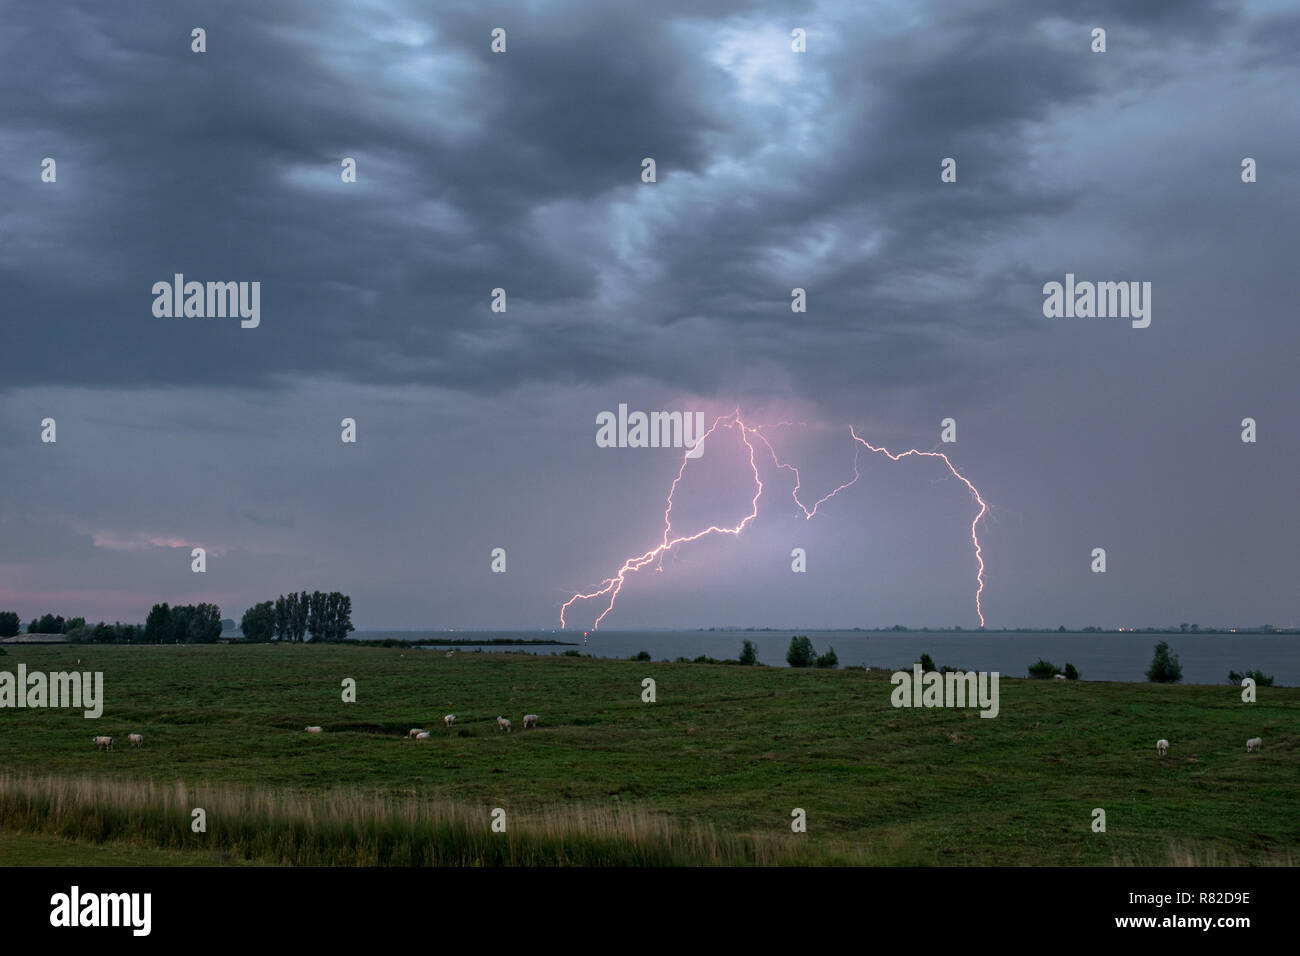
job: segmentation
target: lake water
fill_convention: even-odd
[[[794,632],[808,635],[819,654],[833,646],[841,666],[856,665],[907,670],[923,651],[938,665],[968,670],[996,671],[1007,677],[1025,677],[1027,667],[1042,656],[1059,667],[1072,662],[1084,680],[1143,682],[1157,641],[1166,640],[1183,665],[1183,684],[1227,684],[1229,671],[1261,670],[1274,676],[1277,685],[1300,686],[1300,635],[1237,634],[1233,635],[1149,634],[1112,633],[1090,634],[971,632],[775,631],[600,631],[590,634],[584,647],[581,631],[358,631],[352,636],[359,640],[403,639],[470,640],[477,638],[551,639],[577,641],[576,650],[600,657],[631,658],[644,649],[656,660],[688,657],[738,658],[743,640],[751,640],[757,647],[760,662],[786,667],[785,654]],[[572,648],[552,646],[483,646],[484,651],[525,651],[541,654],[561,653]],[[472,645],[459,648],[473,652]]]

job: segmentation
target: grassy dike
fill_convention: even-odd
[[[341,864],[585,864],[802,863],[927,864],[1295,864],[1300,835],[1300,688],[1261,688],[1257,704],[1245,705],[1233,686],[1177,686],[1003,679],[999,717],[982,720],[977,709],[893,709],[886,671],[817,671],[502,654],[483,654],[346,646],[83,646],[9,647],[0,670],[104,672],[104,716],[94,721],[68,710],[0,709],[0,864],[68,863],[81,848],[88,864],[106,851],[145,862]],[[507,834],[491,833],[489,815],[496,806],[507,811]],[[117,737],[117,750],[101,754],[89,740],[96,733]],[[208,833],[190,832],[191,808],[207,810]],[[790,833],[794,807],[807,811],[808,833]],[[657,680],[657,703],[642,703],[642,678]],[[343,679],[357,681],[357,703],[341,703]],[[1090,831],[1095,807],[1107,811],[1107,833]],[[524,712],[540,714],[540,730],[521,730]],[[434,732],[428,742],[405,739],[414,725]],[[498,713],[515,722],[513,734],[494,729]],[[130,731],[146,735],[142,751],[125,745]],[[1247,755],[1244,741],[1262,735],[1263,751]],[[1156,738],[1170,738],[1169,757],[1156,758]],[[449,710],[459,716],[450,733],[439,722]]]

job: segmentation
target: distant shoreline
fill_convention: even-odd
[[[393,638],[359,638],[349,637],[346,642],[352,644],[375,644],[393,646],[520,646],[577,646],[579,642],[548,639],[492,638],[483,639]]]
[[[1039,628],[1021,627],[1013,628],[912,627],[897,626],[877,628],[828,628],[718,627],[686,629],[680,630],[707,633],[798,633],[804,631],[823,633],[904,634],[1015,634],[1020,633],[1040,635],[1060,634],[1071,635],[1096,634],[1131,634],[1137,636],[1152,634],[1167,634],[1185,636],[1223,635],[1300,635],[1300,628],[1292,627],[1218,628],[1208,627],[1184,630],[1177,628],[1103,628],[1097,627],[1075,628]],[[610,630],[602,633],[615,634],[619,632]]]
[[[1009,635],[1022,634],[1040,636],[1062,635],[1129,635],[1135,637],[1170,635],[1184,637],[1211,636],[1300,636],[1300,630],[1291,627],[1257,628],[1202,628],[1195,630],[1164,628],[1118,629],[1086,628],[1082,629],[982,628],[815,628],[800,627],[720,627],[629,629],[609,629],[590,634],[614,639],[623,635],[670,634],[776,634],[795,635],[801,633],[883,635]],[[459,646],[579,646],[581,642],[549,638],[493,638],[385,637],[362,638],[349,636],[345,643],[360,645]],[[94,641],[70,641],[65,634],[21,633],[12,637],[0,638],[0,645],[29,645],[65,643],[94,644]],[[222,643],[246,643],[245,639],[237,632],[223,632],[217,640]],[[383,631],[360,631],[356,633],[387,633]],[[462,635],[473,631],[456,631]],[[483,633],[500,633],[487,630]]]

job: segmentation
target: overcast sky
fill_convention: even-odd
[[[684,410],[808,424],[771,433],[813,500],[853,475],[852,425],[877,446],[944,450],[992,508],[980,526],[988,626],[1298,623],[1297,225],[1300,221],[1300,13],[1292,3],[1141,2],[658,3],[308,2],[206,4],[11,3],[0,47],[0,609],[142,622],[152,602],[214,601],[236,620],[249,604],[298,588],[349,592],[357,627],[556,627],[561,605],[662,540],[664,500],[682,459],[680,450],[596,447],[596,415],[605,410]],[[792,476],[760,458],[759,516],[743,532],[682,545],[628,581],[602,627],[976,625],[972,497],[936,460],[865,455],[861,479],[806,520],[791,499]],[[742,445],[728,431],[686,470],[672,523],[682,532],[742,519],[755,490]],[[261,282],[261,322],[154,316],[152,286],[178,273],[188,280]],[[1124,318],[1045,318],[1043,284],[1081,280],[1151,282],[1151,326],[1137,330]],[[589,601],[568,614],[581,630],[605,608]],[[940,420],[957,420],[957,443],[940,445]],[[194,546],[208,549],[206,574],[189,570]],[[957,160],[957,183],[939,181],[944,157]],[[342,418],[357,420],[357,443],[340,441]],[[1244,417],[1257,419],[1258,442],[1240,441]],[[791,312],[792,288],[807,290],[807,313]],[[1257,160],[1258,182],[1242,183],[1242,158]],[[641,182],[642,158],[656,159],[657,183]],[[807,573],[791,572],[792,548],[806,549]],[[191,52],[192,28],[206,29],[206,53]],[[356,158],[357,182],[342,182],[342,158]],[[40,441],[45,417],[57,420],[57,443]],[[41,182],[43,158],[57,160],[57,182]],[[1089,570],[1096,547],[1106,548],[1106,574]],[[1106,53],[1091,52],[1093,28],[1106,29]],[[506,29],[506,53],[491,52],[494,27]],[[495,287],[507,290],[507,312],[490,310]],[[507,552],[506,574],[489,568],[495,547]],[[806,30],[807,53],[791,51],[793,29]]]

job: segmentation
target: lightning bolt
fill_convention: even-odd
[[[755,489],[748,512],[736,524],[729,526],[714,524],[690,534],[673,534],[672,515],[675,494],[691,458],[686,454],[669,488],[664,515],[664,530],[659,544],[643,553],[628,558],[613,576],[604,579],[595,591],[574,593],[560,608],[561,629],[567,627],[566,614],[577,601],[606,599],[604,610],[596,618],[590,630],[595,631],[612,610],[628,576],[656,562],[661,572],[663,556],[674,548],[714,534],[739,535],[758,516],[758,504],[764,488],[756,460],[755,441],[765,446],[777,469],[790,471],[796,477],[791,497],[809,521],[824,503],[860,479],[859,460],[863,448],[897,461],[910,456],[940,458],[956,478],[963,482],[979,505],[979,510],[971,524],[971,533],[977,564],[976,610],[982,628],[985,624],[982,608],[983,577],[985,566],[977,533],[979,523],[989,510],[975,486],[956,468],[945,454],[913,449],[897,454],[873,445],[861,438],[851,425],[849,430],[854,443],[853,477],[841,484],[808,507],[799,496],[802,483],[798,468],[781,460],[764,430],[806,424],[792,422],[746,425],[738,408],[733,414],[718,417],[696,444],[698,448],[719,428],[736,429],[746,449]],[[584,645],[589,633],[584,632]]]
[[[850,425],[850,433],[855,441],[873,452],[882,453],[896,462],[907,456],[933,457],[941,459],[953,475],[966,485],[980,507],[971,525],[971,535],[978,567],[977,574],[976,607],[981,627],[985,626],[981,600],[984,587],[983,575],[985,567],[980,543],[977,534],[978,524],[988,511],[988,507],[973,484],[957,470],[945,453],[933,452],[924,452],[913,449],[895,455],[884,448],[874,446],[857,435],[855,430]]]
[[[608,597],[605,609],[595,620],[591,630],[597,630],[601,621],[610,613],[628,575],[650,564],[677,545],[691,542],[712,534],[729,534],[738,536],[745,527],[757,517],[758,501],[762,494],[763,486],[755,459],[755,450],[748,437],[750,430],[742,423],[738,410],[730,416],[719,416],[697,442],[697,447],[705,442],[720,427],[738,427],[741,438],[748,451],[749,462],[756,488],[749,512],[739,523],[731,527],[712,525],[699,532],[670,538],[672,531],[671,515],[674,495],[691,458],[684,456],[679,470],[670,487],[664,517],[664,529],[661,544],[640,555],[628,558],[614,576],[605,579],[599,589],[588,593],[576,593],[561,607],[560,620],[562,629],[566,627],[566,612],[577,601]]]
[[[778,468],[791,471],[795,476],[795,484],[792,492],[792,496],[796,504],[803,512],[806,519],[811,519],[816,513],[820,505],[857,481],[860,476],[858,465],[860,449],[855,446],[854,465],[854,474],[853,478],[839,486],[813,504],[811,509],[804,505],[799,496],[799,491],[801,487],[801,477],[797,468],[789,464],[780,461],[772,445],[762,433],[763,428],[786,426],[794,423],[781,422],[774,425],[761,425],[755,426],[750,430],[756,434],[768,448],[774,462]]]

